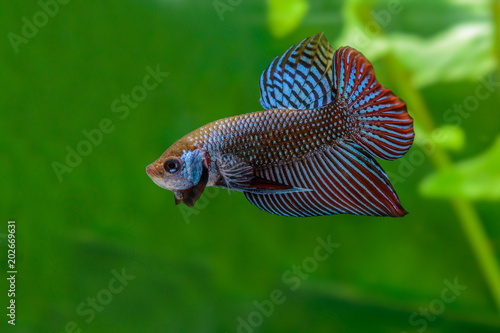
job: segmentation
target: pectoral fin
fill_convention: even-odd
[[[255,176],[253,167],[244,162],[236,156],[230,154],[222,156],[218,165],[221,176],[221,178],[216,185],[217,186],[236,191],[259,194],[279,194],[309,191],[309,189],[300,188],[270,180],[263,177]]]

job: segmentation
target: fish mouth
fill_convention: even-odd
[[[167,187],[167,185],[164,181],[161,172],[152,164],[151,164],[146,167],[146,172],[153,182],[160,187],[165,189],[168,190],[172,190],[171,188]]]
[[[160,174],[157,169],[153,164],[149,164],[146,168],[146,173],[147,173],[149,177],[153,178],[155,177],[159,177],[160,175]]]

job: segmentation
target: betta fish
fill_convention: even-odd
[[[342,47],[334,51],[322,33],[305,39],[275,59],[263,73],[260,80],[261,104],[264,110],[225,118],[210,123],[182,137],[146,168],[147,174],[157,185],[174,193],[176,204],[182,202],[191,207],[201,196],[206,186],[214,186],[242,192],[251,203],[270,213],[287,216],[302,217],[341,214],[400,217],[407,214],[387,176],[375,159],[393,160],[402,157],[410,148],[414,139],[413,120],[407,112],[405,103],[377,81],[372,64],[358,51],[351,47]]]

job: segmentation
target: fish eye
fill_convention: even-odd
[[[167,159],[164,163],[164,169],[169,173],[173,174],[177,172],[181,169],[182,165],[182,164],[179,158],[175,157],[174,157]]]

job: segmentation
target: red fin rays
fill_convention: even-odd
[[[313,216],[348,213],[358,215],[402,217],[407,213],[402,207],[396,194],[384,172],[375,160],[358,145],[354,143],[340,142],[335,148],[312,154],[308,157],[290,164],[273,167],[260,171],[259,176],[295,187],[312,189],[311,191],[281,194],[265,194],[245,193],[249,201],[262,209],[275,214],[289,216]]]
[[[413,121],[406,109],[406,104],[389,90],[383,87],[376,79],[372,65],[360,52],[350,47],[342,47],[336,51],[333,59],[335,68],[334,75],[335,84],[338,92],[338,98],[342,98],[347,103],[351,117],[357,122],[356,133],[352,136],[353,140],[374,156],[383,159],[392,160],[403,156],[411,146],[414,138]]]

